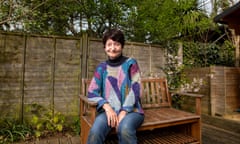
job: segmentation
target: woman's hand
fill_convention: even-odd
[[[122,119],[126,116],[127,112],[125,111],[121,111],[118,116],[118,119],[119,123],[120,123]]]
[[[103,109],[105,110],[107,116],[108,124],[108,125],[112,127],[116,127],[117,126],[119,122],[118,117],[116,113],[109,104],[107,104],[107,103],[103,105]]]
[[[122,119],[126,116],[127,112],[125,111],[121,111],[118,116],[118,123],[116,127],[116,132],[118,129],[119,123],[120,123]]]

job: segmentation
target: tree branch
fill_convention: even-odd
[[[12,17],[13,10],[12,12],[13,8],[13,5],[10,5],[9,13],[8,14],[7,18],[1,21],[0,20],[0,25],[1,25],[10,21],[16,20],[25,15],[29,15],[27,14],[31,13],[38,8],[47,2],[49,0],[47,0],[43,2],[38,5],[27,12],[23,12],[19,15],[15,17]]]

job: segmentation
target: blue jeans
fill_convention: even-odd
[[[134,112],[130,113],[128,113],[122,120],[119,125],[117,133],[118,137],[119,144],[137,144],[136,128],[140,127],[144,120],[144,116],[141,114]],[[107,123],[107,117],[105,112],[101,112],[103,113],[98,114],[91,129],[89,133],[88,140],[87,144],[104,144],[105,139],[109,132],[110,132],[111,128]]]

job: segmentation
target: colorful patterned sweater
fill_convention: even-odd
[[[139,67],[136,60],[132,58],[129,58],[122,56],[118,60],[118,62],[112,62],[108,60],[99,64],[96,69],[88,89],[88,100],[94,101],[98,103],[97,108],[98,112],[103,111],[102,107],[104,103],[109,103],[114,110],[117,114],[122,110],[129,112],[137,112],[143,114],[143,110],[141,106],[140,97],[141,90],[140,89],[140,72]]]

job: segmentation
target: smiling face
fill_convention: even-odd
[[[111,40],[113,39],[108,39],[106,42],[105,47],[105,51],[109,58],[113,60],[114,59],[118,58],[122,53],[123,48],[122,47],[121,43],[120,43],[116,41]]]

